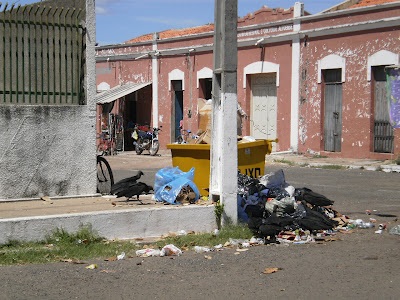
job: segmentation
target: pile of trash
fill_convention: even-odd
[[[238,172],[238,212],[239,220],[247,222],[248,226],[255,236],[270,242],[276,242],[283,239],[301,243],[313,241],[315,236],[330,235],[337,226],[345,226],[348,222],[347,217],[334,210],[332,206],[334,202],[323,195],[317,193],[306,187],[300,188],[296,188],[286,182],[284,173],[281,168],[280,170],[265,175],[257,179],[245,175]]]

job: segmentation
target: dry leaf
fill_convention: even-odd
[[[282,270],[282,268],[274,267],[269,267],[271,268],[267,268],[261,273],[266,274],[271,274],[276,272],[280,270]]]
[[[116,261],[117,259],[117,257],[115,256],[107,258],[106,257],[105,261]]]

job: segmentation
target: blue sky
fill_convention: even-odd
[[[175,29],[198,26],[214,22],[214,0],[96,0],[96,34],[99,45],[115,44],[122,43],[128,40],[141,35],[171,29]],[[294,5],[295,0],[238,0],[238,16],[242,17],[261,8],[264,5],[273,8],[288,8]],[[344,1],[345,0],[302,0],[305,5],[305,10],[313,14],[321,11]],[[23,5],[41,1],[27,0],[8,0],[9,4],[17,2],[17,3]]]

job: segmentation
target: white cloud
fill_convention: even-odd
[[[109,13],[111,9],[113,4],[117,4],[122,1],[120,0],[97,0],[96,3],[96,14],[105,14]]]

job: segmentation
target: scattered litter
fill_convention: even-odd
[[[374,224],[370,222],[366,222],[361,219],[357,219],[355,220],[350,220],[349,222],[350,224],[354,224],[357,228],[364,228],[362,229],[368,228],[372,228],[376,226]]]
[[[91,264],[85,267],[87,269],[97,269],[98,268],[97,264]]]
[[[115,256],[111,256],[113,257],[106,258],[105,261],[116,261],[117,259],[117,257]]]
[[[217,244],[219,245],[214,246],[214,249],[218,250],[223,248],[223,245],[221,244]]]
[[[148,248],[146,249],[137,250],[136,252],[136,256],[143,257],[160,256],[161,256],[161,250],[157,249]]]
[[[164,246],[161,251],[160,256],[178,256],[182,255],[182,251],[178,248],[172,244],[167,244],[169,245]]]
[[[266,274],[270,274],[278,272],[280,270],[282,270],[282,268],[276,267],[271,267],[267,268],[261,273]]]
[[[125,252],[122,252],[121,254],[117,256],[117,260],[123,260],[125,257]]]
[[[397,226],[392,227],[389,232],[390,234],[399,235],[400,235],[400,225],[395,225]]]
[[[194,249],[195,252],[197,253],[210,252],[211,250],[210,248],[201,246],[195,246]]]
[[[213,259],[212,258],[212,256],[206,255],[204,257],[209,260]]]

